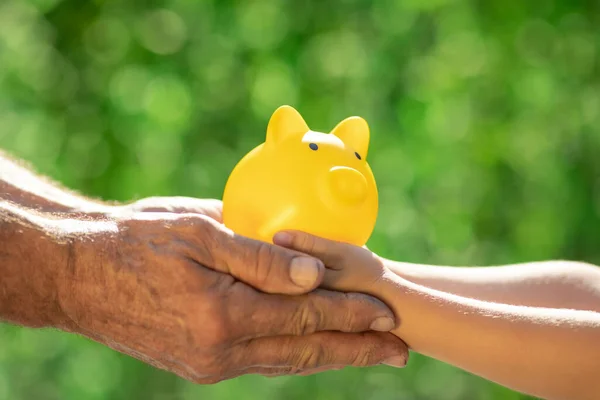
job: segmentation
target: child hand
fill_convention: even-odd
[[[302,252],[313,256],[321,260],[326,266],[325,276],[323,280],[322,287],[339,291],[371,293],[391,272],[386,268],[382,259],[365,247],[360,247],[345,243],[330,240],[297,231],[283,231],[276,234],[273,239],[275,244]]]

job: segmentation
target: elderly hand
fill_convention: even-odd
[[[104,221],[82,221],[83,230],[72,237],[67,265],[58,281],[58,297],[61,309],[69,321],[63,328],[89,337],[122,352],[198,383],[211,383],[250,373],[273,375],[314,372],[347,366],[369,366],[383,363],[400,367],[407,361],[407,348],[403,342],[387,332],[395,326],[393,314],[382,302],[365,294],[336,292],[319,289],[325,268],[319,260],[295,251],[235,235],[220,223],[220,201],[179,198],[155,198],[130,204]]]

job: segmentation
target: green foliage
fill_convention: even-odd
[[[123,201],[153,195],[220,197],[229,172],[240,157],[263,140],[269,115],[281,104],[295,105],[314,130],[328,131],[347,115],[366,117],[373,132],[369,158],[380,188],[381,213],[370,247],[385,257],[407,261],[453,265],[486,265],[565,257],[599,263],[600,211],[600,95],[597,30],[600,16],[597,2],[554,0],[527,2],[515,0],[465,1],[443,0],[222,1],[210,0],[121,1],[1,0],[0,5],[0,146],[33,163],[38,170],[88,195]],[[437,361],[414,355],[407,369],[349,369],[312,376],[271,379],[249,376],[212,386],[196,386],[86,340],[57,332],[27,330],[4,326],[0,329],[0,399],[171,399],[224,398],[265,399],[522,399],[526,398]]]

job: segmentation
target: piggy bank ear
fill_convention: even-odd
[[[292,106],[281,106],[273,114],[269,122],[267,130],[266,143],[276,143],[291,134],[304,134],[310,130],[303,118]]]
[[[368,151],[370,136],[369,128],[367,123],[362,117],[351,117],[342,121],[335,127],[331,133],[338,137],[347,145],[353,148],[361,157],[366,159]]]

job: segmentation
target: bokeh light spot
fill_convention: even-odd
[[[143,103],[144,93],[152,78],[151,74],[145,67],[138,65],[125,65],[114,74],[110,81],[109,90],[110,98],[115,105],[127,113],[135,113],[143,109]]]
[[[305,64],[310,66],[315,65],[321,73],[325,79],[334,78],[342,78],[346,77],[355,78],[365,75],[369,59],[369,55],[363,44],[360,36],[353,32],[345,31],[332,32],[315,37],[311,42],[304,57]]]
[[[187,38],[187,28],[182,18],[176,13],[170,10],[165,9],[161,9],[144,14],[138,23],[137,29],[140,40],[143,46],[152,52],[163,55],[172,54],[178,52],[183,46]]]
[[[147,86],[144,95],[144,108],[147,114],[158,123],[173,127],[185,125],[188,121],[191,114],[192,101],[190,91],[187,85],[183,80],[176,76],[160,76],[153,79]]]
[[[94,59],[101,63],[115,63],[122,59],[129,47],[130,39],[129,31],[123,22],[113,18],[105,18],[97,21],[88,28],[84,35],[84,42],[86,50]]]
[[[281,42],[286,36],[288,29],[288,14],[283,12],[281,8],[285,2],[272,1],[243,1],[238,3],[237,15],[239,38],[248,46],[255,49],[271,49]]]
[[[286,64],[276,61],[272,61],[262,65],[257,72],[252,87],[252,105],[257,115],[266,115],[270,113],[282,104],[295,104],[296,100],[297,92],[292,73]]]

